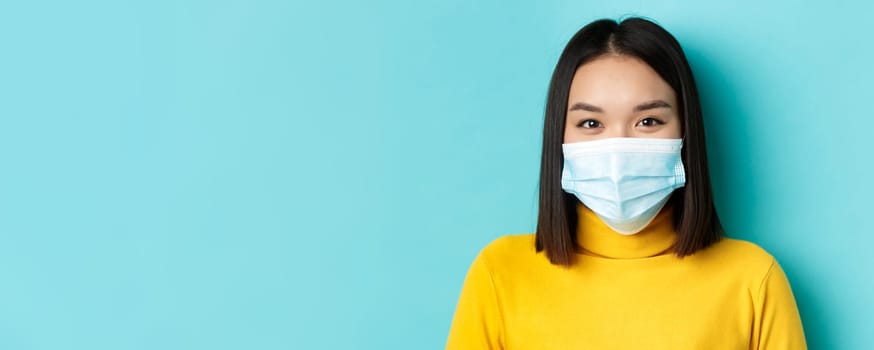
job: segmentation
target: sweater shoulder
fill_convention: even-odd
[[[484,247],[480,253],[480,257],[493,263],[502,264],[509,262],[518,262],[527,258],[525,257],[533,257],[537,255],[535,247],[535,234],[531,233],[521,233],[519,234],[508,234],[495,238]]]
[[[728,271],[732,271],[739,276],[745,276],[744,278],[754,283],[758,283],[764,280],[770,272],[773,266],[777,264],[775,257],[766,250],[757,244],[752,242],[740,239],[725,237],[718,242],[702,251],[700,257],[703,264],[713,266],[719,270]]]
[[[492,255],[515,254],[530,252],[534,252],[535,248],[534,244],[535,240],[535,234],[531,233],[520,233],[518,234],[508,234],[497,237],[487,244],[483,249],[484,252]]]
[[[713,250],[713,252],[731,259],[731,261],[747,266],[764,266],[769,267],[775,259],[770,253],[756,243],[740,239],[725,237],[708,250]]]

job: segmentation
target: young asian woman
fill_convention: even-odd
[[[654,21],[634,17],[618,22],[604,18],[586,25],[571,38],[557,62],[550,83],[546,104],[539,189],[539,208],[536,233],[505,235],[492,241],[480,251],[467,272],[449,331],[446,349],[807,349],[802,324],[787,277],[775,258],[755,243],[725,237],[713,200],[705,144],[702,113],[692,72],[678,41]]]

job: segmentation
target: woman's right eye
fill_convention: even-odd
[[[599,121],[592,119],[585,119],[587,120],[583,120],[577,124],[577,127],[588,128],[597,128],[601,127],[601,123]]]

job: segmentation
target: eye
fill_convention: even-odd
[[[602,125],[599,121],[592,119],[585,119],[587,120],[583,120],[577,124],[577,127],[588,128],[598,128],[602,126]]]
[[[665,123],[661,120],[651,117],[647,117],[638,122],[638,125],[646,127],[653,127],[659,125],[664,125]]]

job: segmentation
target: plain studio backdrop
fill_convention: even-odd
[[[466,270],[477,252],[498,235],[533,232],[544,102],[550,74],[566,41],[583,25],[597,18],[642,15],[655,19],[679,39],[691,61],[702,95],[716,203],[729,236],[753,241],[771,252],[784,267],[796,296],[811,349],[860,349],[873,347],[874,303],[872,217],[874,62],[870,22],[874,6],[864,1],[809,3],[740,1],[706,4],[696,1],[306,1],[3,1],[0,14],[0,349],[442,349]]]

